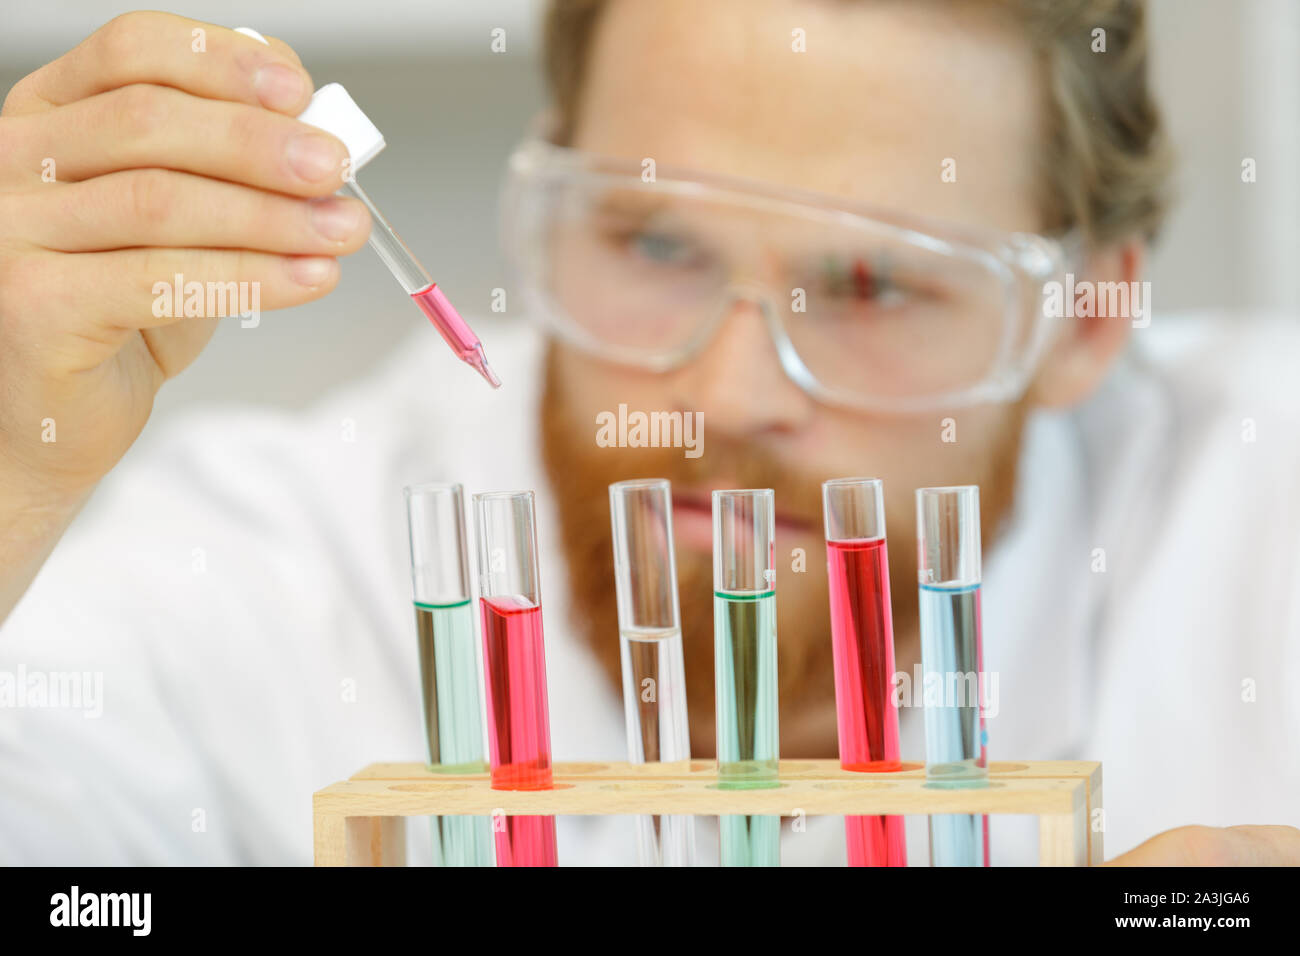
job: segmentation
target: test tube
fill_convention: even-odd
[[[715,695],[719,789],[752,789],[778,786],[779,742],[774,527],[774,492],[770,489],[713,491],[712,495],[715,647]],[[718,819],[722,866],[779,866],[780,816],[725,815]]]
[[[629,759],[633,763],[656,762],[679,765],[683,772],[689,771],[690,749],[683,652],[673,540],[670,482],[661,478],[618,482],[609,486],[625,712]],[[642,816],[637,818],[638,859],[642,866],[694,866],[694,829],[692,816]]]
[[[879,479],[847,478],[827,481],[822,484],[840,758],[843,770],[866,772],[885,772],[901,770],[898,711],[890,687],[895,668],[885,524],[883,485]],[[903,816],[846,816],[847,853],[849,866],[907,866]]]
[[[949,788],[988,786],[980,603],[981,557],[978,486],[921,488],[916,491],[918,550],[919,616],[922,662],[927,684],[936,679],[943,690],[942,700],[932,704],[927,696],[925,708],[926,764],[927,786]],[[931,815],[930,820],[930,860],[932,866],[987,866],[989,849],[986,815]]]
[[[436,773],[472,774],[486,771],[480,661],[476,640],[465,537],[463,488],[458,484],[429,483],[405,487],[422,697],[429,769]],[[449,816],[430,818],[435,864],[447,866],[492,866],[491,820],[487,817]]]
[[[553,788],[546,672],[535,528],[534,494],[530,492],[475,494],[474,499],[478,540],[479,582],[485,668],[491,786],[500,790],[544,790]],[[557,860],[554,816],[512,816],[496,820],[497,866],[556,866]]]

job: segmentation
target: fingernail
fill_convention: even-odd
[[[321,135],[307,133],[298,135],[290,141],[287,152],[288,163],[302,179],[312,182],[319,182],[332,175],[338,175],[341,181],[344,155],[335,142]]]
[[[290,274],[294,281],[301,285],[308,287],[318,287],[329,280],[335,267],[335,260],[327,257],[298,257],[290,260],[289,267]]]
[[[286,110],[301,102],[307,93],[305,76],[283,64],[272,63],[263,66],[257,70],[253,82],[255,90],[261,103],[268,108],[279,110]]]
[[[339,241],[349,239],[355,232],[360,222],[362,209],[356,204],[333,198],[312,201],[311,218],[313,226],[319,234],[330,240]]]

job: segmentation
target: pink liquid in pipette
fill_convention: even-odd
[[[827,550],[840,757],[843,769],[864,772],[895,771],[901,769],[897,707],[893,704],[890,681],[894,671],[894,652],[885,538],[865,540],[827,541]],[[903,816],[849,816],[845,818],[849,866],[906,866],[906,858]]]
[[[435,283],[411,294],[411,298],[430,320],[448,345],[461,359],[475,369],[495,388],[500,387],[501,382],[488,364],[480,340]]]
[[[489,745],[492,788],[504,790],[544,790],[552,787],[549,717],[541,607],[517,597],[499,596],[481,599]],[[557,866],[555,823],[553,816],[505,816],[504,828],[495,833],[498,866]]]

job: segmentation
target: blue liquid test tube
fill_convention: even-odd
[[[922,665],[927,685],[936,679],[943,693],[942,701],[924,701],[927,786],[945,788],[983,787],[988,786],[980,598],[981,562],[978,486],[921,488],[916,492],[918,549],[919,616]],[[984,815],[930,815],[930,861],[932,866],[988,866],[988,819]]]

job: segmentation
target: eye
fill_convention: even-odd
[[[693,241],[668,233],[642,230],[629,234],[625,239],[626,245],[633,253],[657,264],[677,266],[693,266],[706,264],[708,255]]]
[[[867,258],[844,259],[828,256],[820,265],[820,283],[824,294],[848,304],[869,304],[875,307],[895,307],[907,301],[910,296],[908,289],[899,283],[884,263],[874,263]]]

